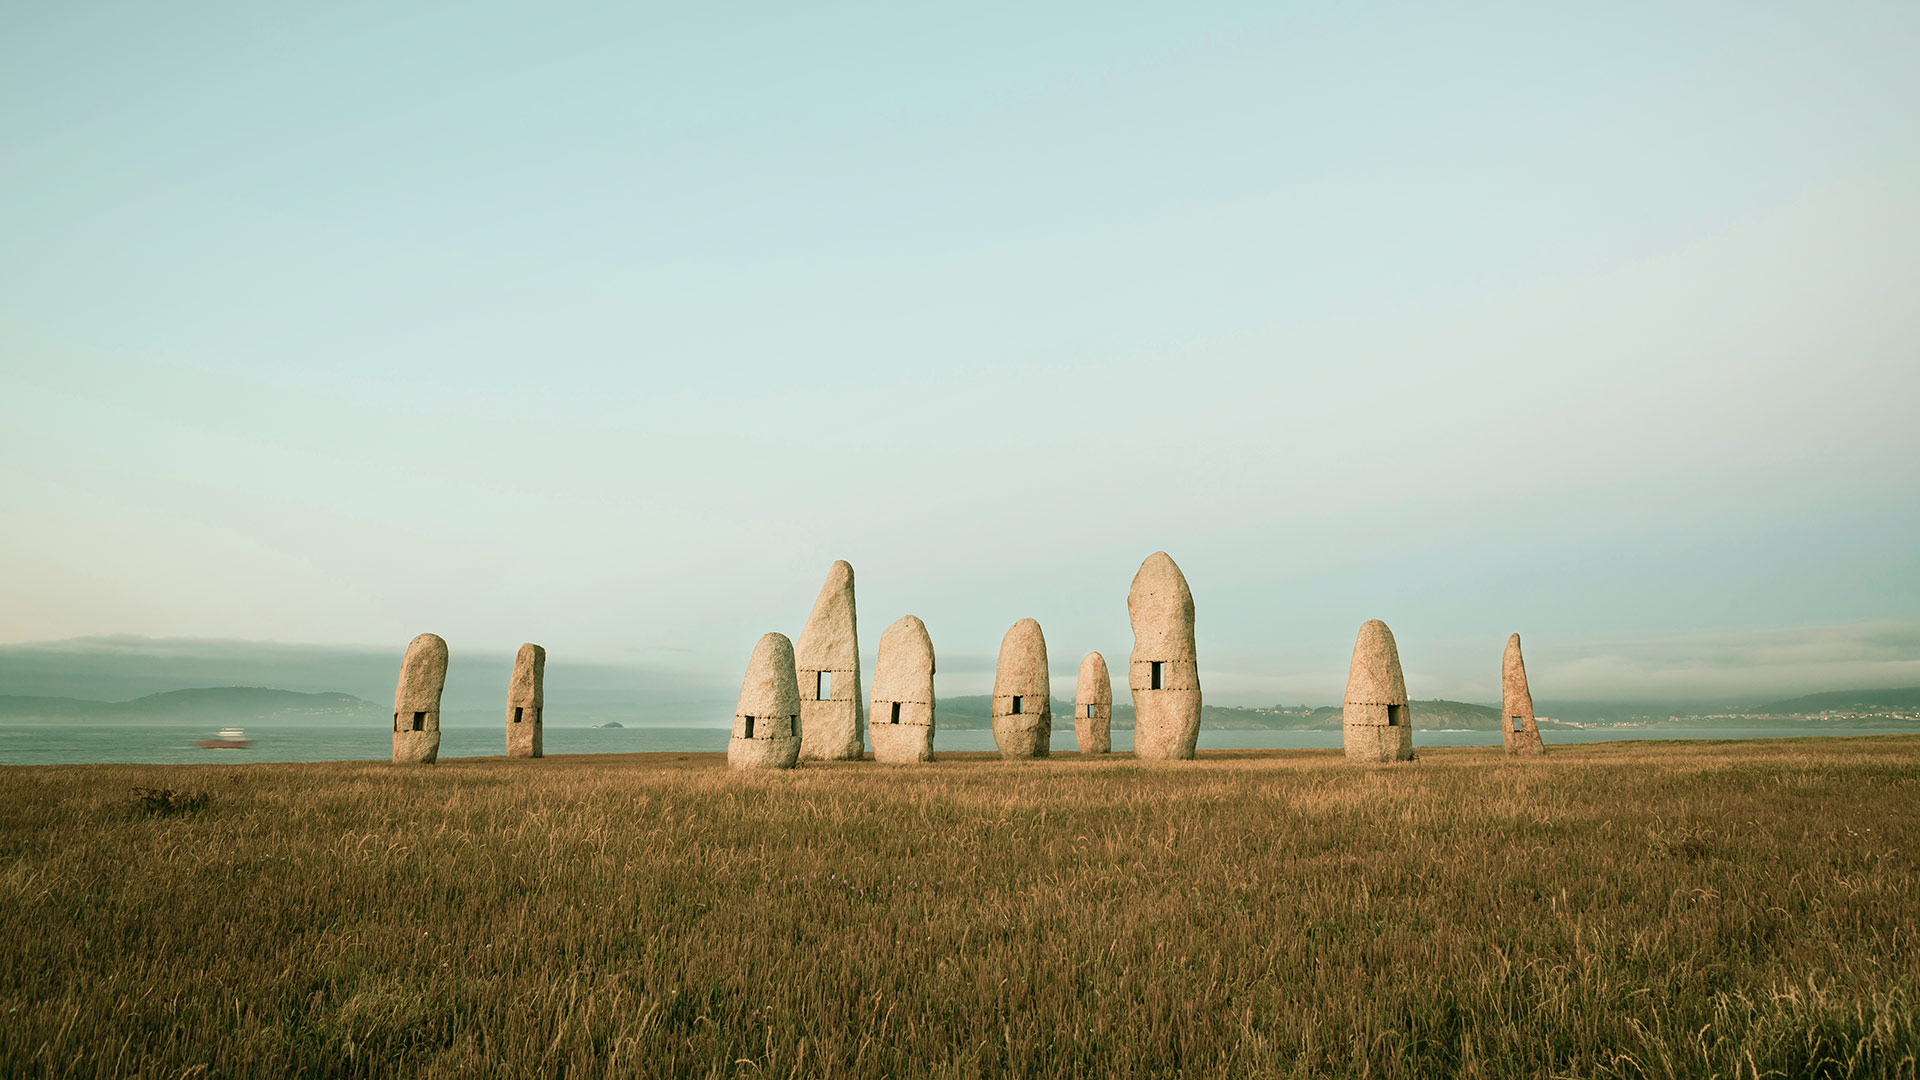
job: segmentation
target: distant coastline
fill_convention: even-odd
[[[389,711],[386,705],[342,692],[303,692],[264,687],[201,687],[156,693],[116,702],[57,696],[0,695],[0,721],[119,723],[191,722],[215,727],[232,724],[322,721],[385,727]],[[1542,731],[1651,728],[1659,725],[1798,728],[1832,724],[1886,726],[1890,731],[1920,726],[1920,688],[1835,691],[1748,708],[1694,709],[1618,703],[1543,704],[1539,721]],[[1203,709],[1202,728],[1220,731],[1338,731],[1342,725],[1340,706],[1207,707]],[[562,699],[552,705],[550,723],[561,726],[698,726],[709,711],[680,704],[599,703],[570,710]],[[1417,731],[1498,731],[1501,721],[1497,707],[1442,699],[1414,699],[1411,711]],[[938,699],[937,724],[947,730],[985,730],[991,727],[990,698],[983,694]],[[496,709],[450,710],[448,719],[461,727],[496,722]],[[1055,697],[1053,705],[1056,729],[1072,730],[1072,701]],[[1112,727],[1124,731],[1134,726],[1132,705],[1116,702]],[[714,726],[723,726],[729,718],[723,707],[710,711]]]

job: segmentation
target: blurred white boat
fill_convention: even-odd
[[[236,749],[249,747],[252,741],[247,738],[242,728],[233,727],[223,729],[213,736],[197,743],[198,748],[219,749]]]

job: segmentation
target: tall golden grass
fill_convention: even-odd
[[[1122,757],[1009,763],[969,754],[907,769],[852,762],[779,774],[729,775],[716,755],[451,760],[427,769],[360,763],[218,766],[85,766],[0,769],[0,1065],[18,1076],[1287,1076],[1914,1077],[1920,1044],[1920,737],[1557,747],[1542,761],[1511,762],[1492,749],[1428,749],[1411,765],[1357,768],[1326,751],[1204,753],[1200,762],[1147,765]]]

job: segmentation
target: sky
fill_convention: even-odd
[[[815,5],[65,4],[14,1],[0,19],[0,644],[107,635],[392,646],[432,629],[459,653],[541,641],[553,655],[735,684],[761,632],[798,633],[832,559],[855,565],[865,652],[902,613],[928,622],[946,693],[985,693],[1001,634],[1023,616],[1041,621],[1058,681],[1095,649],[1117,667],[1131,645],[1124,597],[1143,557],[1168,550],[1194,588],[1203,685],[1215,704],[1337,703],[1359,624],[1380,617],[1394,627],[1413,696],[1495,700],[1505,635],[1522,633],[1537,697],[1749,697],[1920,681],[1920,11],[1911,4],[1305,5]]]

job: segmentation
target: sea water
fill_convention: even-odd
[[[250,745],[242,749],[197,747],[197,743],[214,735],[204,725],[187,722],[144,721],[136,723],[56,723],[0,721],[0,765],[104,763],[210,763],[387,760],[391,751],[390,731],[379,725],[271,721],[245,728]],[[725,752],[729,729],[715,726],[627,726],[620,729],[547,723],[544,730],[544,751],[549,754]],[[1547,744],[1639,739],[1727,739],[1886,733],[1914,728],[1823,723],[1756,727],[1666,724],[1543,731]],[[1342,733],[1336,730],[1202,729],[1200,749],[1340,748]],[[450,758],[503,755],[503,728],[461,725],[444,727],[440,755]],[[1500,746],[1499,730],[1432,730],[1415,727],[1414,742],[1418,746]],[[988,729],[938,730],[935,750],[991,751],[995,745]],[[1061,751],[1074,749],[1071,721],[1055,726],[1052,745]],[[1132,750],[1132,730],[1114,729],[1113,750]]]

